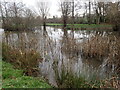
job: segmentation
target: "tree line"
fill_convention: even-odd
[[[0,3],[0,7],[2,22],[2,27],[6,30],[17,30],[28,29],[32,27],[34,23],[33,23],[34,21],[34,17],[35,19],[34,14],[34,12],[30,9],[25,6],[26,5],[21,2],[2,2]]]
[[[0,2],[0,9],[2,21],[2,27],[6,30],[27,30],[32,29],[36,26],[42,25],[45,26],[47,22],[58,23],[63,23],[63,24],[65,28],[67,24],[70,23],[74,25],[76,23],[80,24],[81,23],[93,24],[98,24],[105,23],[112,24],[114,25],[114,29],[119,29],[120,23],[120,1],[114,3],[110,2],[99,2],[95,0],[94,1],[94,2],[90,0],[85,2],[82,0],[59,0],[58,2],[59,12],[61,12],[61,17],[57,17],[53,16],[54,17],[50,19],[48,18],[50,7],[50,6],[49,2],[45,2],[38,0],[37,2],[36,0],[36,5],[37,11],[29,8],[24,3],[20,2]],[[81,10],[83,13],[80,17]]]
[[[75,20],[76,17],[77,19],[78,14],[77,12],[80,12],[81,9],[84,8],[84,12],[81,19],[82,19],[84,20],[80,23],[96,24],[105,23],[116,25],[117,27],[120,26],[120,1],[114,3],[110,2],[100,2],[96,1],[92,2],[90,0],[87,2],[83,2],[80,0],[62,0],[60,3],[60,8],[62,15],[63,19],[63,23],[66,24],[67,21],[69,17],[73,18],[71,20],[73,24],[77,22],[74,22]],[[74,13],[76,12],[76,16]],[[77,21],[79,19],[76,20]],[[65,26],[67,25],[63,25]]]

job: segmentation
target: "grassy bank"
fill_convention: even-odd
[[[0,89],[2,88],[2,61],[1,60],[2,60],[0,56]]]
[[[112,29],[112,25],[108,24],[89,24],[91,25],[87,24],[74,24],[74,28],[72,24],[67,24],[67,28],[69,29],[72,28],[85,30],[88,29],[98,29],[96,28],[101,29]],[[48,22],[47,26],[63,26],[63,24],[49,23]]]
[[[32,46],[27,49],[24,48],[23,41],[20,41],[22,42],[18,44],[23,46],[21,47],[16,48],[11,46],[6,43],[2,43],[2,71],[3,71],[2,74],[3,81],[2,82],[2,88],[51,88],[51,86],[50,85],[46,83],[44,79],[38,76],[39,74],[39,70],[38,66],[40,61],[41,61],[41,57],[39,53],[35,50],[31,49]]]
[[[2,62],[2,75],[3,81],[2,79],[3,84],[2,82],[2,88],[50,88],[52,87],[43,80],[43,79],[36,77],[24,76],[23,71],[23,70],[14,69],[14,66],[9,63],[7,63],[3,61]]]

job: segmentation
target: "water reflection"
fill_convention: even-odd
[[[7,43],[9,45],[13,48],[27,49],[25,50],[32,49],[37,50],[41,55],[43,57],[43,61],[39,64],[41,76],[42,75],[49,80],[49,82],[57,86],[56,79],[56,73],[58,73],[60,75],[63,65],[65,68],[66,72],[69,71],[75,74],[80,75],[86,78],[87,79],[91,79],[95,76],[98,78],[102,79],[108,77],[109,77],[115,72],[110,72],[113,70],[106,67],[106,57],[102,57],[98,58],[92,56],[88,57],[85,57],[85,55],[83,55],[84,46],[87,45],[86,48],[89,45],[84,43],[91,42],[92,38],[93,40],[98,37],[106,37],[107,40],[111,39],[108,37],[113,36],[114,38],[116,34],[112,33],[114,32],[96,31],[79,31],[81,30],[74,31],[62,29],[59,29],[51,27],[45,27],[47,28],[39,27],[41,28],[36,28],[38,29],[34,31],[14,32],[5,32],[4,35],[3,42]],[[103,41],[99,41],[100,44]],[[57,66],[53,65],[56,64]],[[109,40],[108,44],[110,42]],[[89,50],[89,49],[90,48],[86,49]]]

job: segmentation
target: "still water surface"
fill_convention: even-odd
[[[102,79],[110,77],[114,74],[115,74],[114,69],[114,65],[110,68],[109,69],[106,65],[106,57],[101,58],[91,57],[87,57],[83,55],[83,47],[81,43],[87,42],[93,37],[99,36],[102,37],[116,36],[117,35],[113,33],[115,32],[101,31],[97,31],[75,30],[77,31],[65,30],[61,29],[52,27],[46,27],[46,30],[44,30],[41,26],[40,28],[36,28],[36,30],[35,31],[31,31],[11,32],[4,32],[3,38],[3,42],[5,42],[9,45],[15,48],[20,48],[29,49],[29,47],[36,50],[40,53],[43,58],[43,60],[39,65],[40,71],[40,75],[44,76],[47,80],[48,79],[51,84],[56,85],[56,81],[55,79],[56,75],[55,73],[55,69],[57,69],[59,74],[60,75],[63,65],[66,72],[69,71],[78,76],[82,76],[89,80],[96,77],[98,79]],[[54,64],[57,64],[57,67],[54,67]],[[19,43],[23,42],[22,43],[22,44]]]

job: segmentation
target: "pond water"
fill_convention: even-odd
[[[60,74],[61,76],[62,69],[65,69],[66,72],[71,72],[75,75],[79,77],[80,76],[85,77],[85,79],[89,80],[94,78],[101,79],[108,78],[115,74],[114,69],[115,69],[115,65],[110,66],[112,67],[107,67],[107,61],[108,57],[107,56],[95,57],[89,55],[89,56],[83,54],[84,52],[83,46],[87,45],[82,43],[92,43],[91,38],[93,38],[92,40],[94,41],[96,37],[99,39],[99,37],[106,39],[108,44],[112,42],[115,42],[115,40],[111,40],[110,37],[117,37],[117,35],[115,32],[107,31],[95,31],[77,30],[73,31],[69,30],[64,30],[59,28],[51,27],[46,27],[46,29],[43,29],[43,27],[39,27],[34,31],[9,32],[5,32],[3,36],[3,42],[5,42],[9,45],[15,48],[34,49],[41,53],[42,58],[43,56],[43,60],[39,65],[40,71],[40,75],[44,76],[50,83],[56,86],[57,86],[56,79],[56,69],[59,76]],[[102,42],[104,42],[99,40],[100,41],[96,43]],[[20,44],[21,42],[22,40],[22,44]],[[92,51],[92,46],[91,49]],[[93,50],[95,49],[94,47]]]

